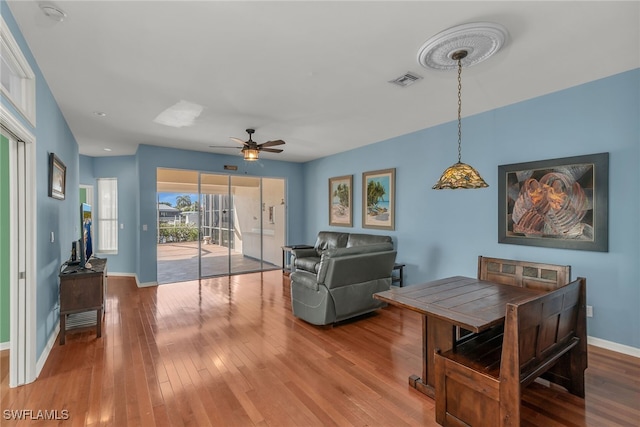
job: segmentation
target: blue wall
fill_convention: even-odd
[[[476,276],[477,256],[482,255],[572,265],[572,277],[585,276],[588,284],[588,304],[594,306],[594,317],[588,320],[588,335],[622,344],[640,348],[640,230],[638,218],[640,211],[639,171],[640,159],[640,69],[631,71],[569,89],[463,119],[462,161],[477,168],[491,187],[479,190],[436,191],[431,189],[444,169],[457,161],[457,122],[452,122],[311,162],[305,166],[307,222],[304,241],[313,242],[317,231],[328,229],[327,180],[333,176],[354,174],[354,228],[349,230],[393,235],[398,249],[398,260],[407,264],[405,277],[408,284],[414,284],[449,275]],[[497,165],[597,153],[610,152],[609,216],[609,249],[607,253],[497,244]],[[386,232],[361,229],[362,172],[396,167],[396,231]]]
[[[100,237],[98,226],[92,228],[94,239],[94,255],[108,258],[108,269],[110,273],[132,273],[136,271],[136,221],[137,189],[136,158],[132,156],[99,157],[95,158],[80,155],[80,184],[94,186],[94,200],[90,202],[93,206],[93,213],[94,221],[97,217],[97,178],[118,178],[118,222],[123,228],[118,227],[118,236],[119,248],[117,254],[100,254],[97,250],[97,243]]]
[[[135,274],[142,285],[154,284],[157,280],[157,259],[156,225],[157,217],[156,206],[157,168],[173,168],[232,175],[240,175],[284,178],[287,184],[286,191],[288,212],[294,212],[287,226],[287,242],[298,242],[302,240],[304,225],[304,216],[300,214],[304,209],[303,196],[303,164],[265,160],[252,163],[244,162],[241,157],[141,145],[135,156],[109,157],[92,158],[80,155],[81,176],[80,184],[93,185],[97,193],[96,178],[118,178],[118,211],[119,223],[125,226],[119,230],[119,245],[118,254],[109,254],[109,272],[114,273]],[[224,164],[238,165],[238,171],[224,171]],[[143,225],[147,225],[147,230],[143,232]]]
[[[36,163],[35,167],[37,223],[36,236],[36,323],[37,327],[36,346],[36,357],[40,358],[59,321],[59,292],[58,275],[60,266],[70,255],[71,243],[80,234],[79,203],[79,161],[78,146],[61,112],[6,3],[3,0],[0,4],[0,12],[36,76],[36,127],[31,126],[12,106],[6,99],[2,98],[2,104],[36,136]],[[48,197],[48,153],[55,153],[66,166],[66,200],[59,200]],[[51,232],[55,233],[55,242],[50,242]]]

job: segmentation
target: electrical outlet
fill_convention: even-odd
[[[586,308],[586,317],[593,317],[593,306],[587,305]]]

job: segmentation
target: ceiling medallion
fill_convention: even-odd
[[[467,55],[462,60],[462,67],[468,67],[480,63],[498,52],[507,41],[508,37],[508,32],[505,27],[499,24],[488,22],[478,22],[459,25],[440,32],[426,41],[418,51],[417,62],[424,67],[439,70],[454,70],[458,68],[458,61],[452,58],[455,53],[461,51],[466,51]]]

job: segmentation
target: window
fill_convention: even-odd
[[[21,51],[4,20],[0,16],[0,91],[5,98],[9,100],[18,111],[29,121],[32,126],[35,126],[35,75]]]
[[[98,195],[97,202],[98,206],[97,213],[97,219],[98,223],[97,230],[98,233],[97,238],[98,241],[97,252],[102,253],[117,253],[118,249],[118,205],[117,182],[117,178],[99,178],[97,181],[97,191]]]

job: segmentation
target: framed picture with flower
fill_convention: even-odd
[[[498,242],[502,243],[604,252],[608,251],[608,180],[609,152],[587,155],[498,166]]]

